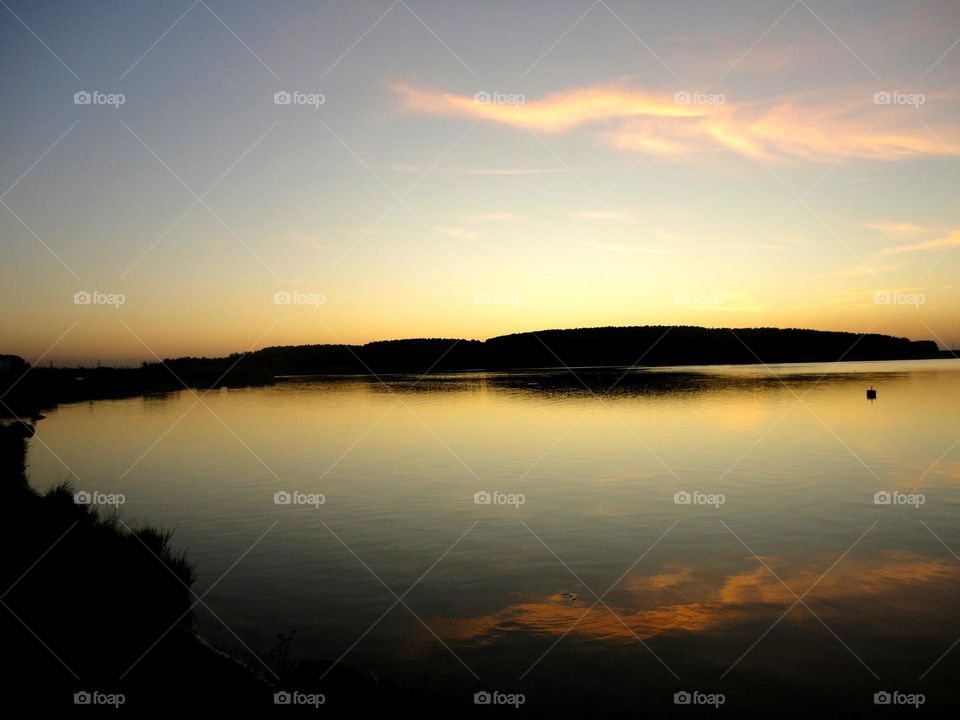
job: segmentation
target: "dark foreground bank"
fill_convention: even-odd
[[[320,680],[330,662],[292,662],[281,647],[238,659],[215,648],[196,632],[196,613],[202,611],[202,591],[194,591],[196,571],[185,552],[173,549],[172,533],[98,510],[92,504],[84,504],[66,483],[42,494],[29,487],[25,464],[27,443],[34,433],[34,426],[17,421],[0,424],[0,582],[3,592],[0,623],[4,661],[0,676],[0,706],[8,710],[124,710],[142,717],[156,711],[283,709],[285,699],[326,705],[331,686],[337,688],[332,698],[350,697],[354,703],[377,706],[394,693],[370,673],[344,665]]]

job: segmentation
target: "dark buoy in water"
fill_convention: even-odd
[[[871,388],[866,391],[866,398],[869,400],[875,400],[877,397],[877,391],[871,387]]]

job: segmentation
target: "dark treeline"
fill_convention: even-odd
[[[146,394],[166,393],[189,388],[210,388],[222,386],[255,386],[273,383],[273,375],[237,362],[243,358],[238,354],[225,358],[187,358],[154,363],[146,363],[136,368],[60,368],[37,366],[31,367],[20,357],[7,355],[0,358],[0,417],[33,418],[44,409],[52,407],[59,403],[120,398]]]
[[[595,366],[647,366],[803,362],[858,360],[917,359],[939,357],[939,350],[933,341],[917,341],[876,334],[862,336],[852,333],[766,328],[729,330],[692,327],[644,326],[541,331],[500,336],[486,340],[422,339],[372,342],[362,346],[330,345],[271,347],[245,355],[241,364],[248,370],[259,369],[275,376],[330,373],[437,372]]]
[[[380,341],[359,345],[314,345],[269,347],[253,352],[218,358],[179,358],[135,368],[107,368],[75,369],[34,367],[29,373],[27,363],[15,356],[0,356],[0,394],[5,395],[0,411],[26,417],[56,403],[175,391],[186,385],[193,388],[264,385],[286,375],[413,373],[598,366],[647,366],[879,360],[936,358],[943,355],[933,341],[916,341],[883,335],[776,328],[716,329],[687,326],[641,326],[538,331],[501,336],[486,340],[422,339]]]

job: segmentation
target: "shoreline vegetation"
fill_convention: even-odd
[[[0,426],[0,531],[5,549],[0,567],[0,581],[6,589],[2,625],[5,649],[12,661],[3,672],[9,688],[15,688],[31,706],[74,706],[76,693],[100,693],[103,698],[142,696],[165,704],[199,696],[202,684],[222,701],[228,699],[226,690],[236,685],[249,695],[251,686],[262,682],[254,672],[209,648],[196,633],[192,587],[197,575],[185,552],[173,550],[170,532],[147,525],[129,526],[116,514],[75,502],[73,488],[67,482],[40,494],[29,485],[25,464],[27,443],[33,432],[32,425],[20,421]]]
[[[290,648],[295,633],[278,634],[275,645],[256,654],[241,640],[245,650],[232,655],[212,645],[199,633],[197,618],[204,593],[193,588],[198,573],[186,552],[173,548],[172,532],[121,518],[120,514],[77,502],[71,483],[62,483],[41,494],[29,485],[26,462],[27,444],[35,431],[31,422],[19,421],[0,423],[0,537],[5,551],[0,556],[0,584],[5,588],[0,616],[0,631],[9,662],[4,670],[5,686],[20,699],[8,698],[9,707],[68,709],[87,703],[138,712],[160,709],[266,709],[285,703],[276,696],[297,694],[302,703],[322,697],[322,705],[377,707],[417,693],[348,663],[292,658]]]
[[[328,344],[271,347],[217,358],[185,357],[141,364],[138,368],[61,368],[32,366],[16,355],[0,355],[0,416],[31,418],[60,403],[115,398],[177,391],[185,388],[249,387],[269,385],[288,375],[363,375],[523,370],[571,367],[653,367],[693,365],[928,359],[948,357],[932,340],[913,341],[888,335],[773,328],[715,329],[691,326],[630,326],[538,331],[500,336],[481,341],[457,339],[415,339],[376,341],[362,345]]]

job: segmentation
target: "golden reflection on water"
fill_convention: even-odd
[[[521,631],[558,636],[573,634],[591,640],[628,643],[670,632],[699,633],[713,631],[759,617],[778,615],[796,603],[800,596],[823,617],[842,615],[841,607],[858,614],[861,608],[875,608],[878,597],[904,608],[916,602],[917,594],[930,586],[956,584],[960,578],[960,564],[952,558],[933,558],[911,552],[893,550],[869,560],[844,560],[843,565],[824,575],[827,568],[800,567],[781,573],[778,559],[766,558],[754,568],[711,583],[701,579],[710,569],[691,565],[668,567],[653,575],[633,575],[623,580],[624,590],[603,598],[609,609],[587,590],[580,595],[559,594],[522,599],[493,613],[460,619],[434,618],[428,622],[444,637],[460,642],[489,643],[509,633]],[[804,614],[788,615],[788,619],[804,621]],[[666,597],[680,596],[681,601],[667,602]]]
[[[827,367],[777,369],[778,379],[762,368],[640,373],[606,395],[618,372],[588,379],[592,392],[564,372],[415,379],[314,381],[293,380],[265,388],[213,392],[196,408],[191,394],[60,406],[41,423],[29,457],[31,481],[42,490],[77,474],[78,487],[125,494],[123,516],[177,529],[175,539],[199,563],[201,589],[228,570],[262,532],[278,522],[276,531],[211,593],[211,601],[243,638],[296,629],[301,647],[313,657],[337,657],[370,627],[392,598],[320,523],[327,523],[394,589],[406,588],[476,521],[478,526],[417,585],[410,604],[431,630],[410,617],[405,626],[389,615],[348,656],[394,667],[398,658],[415,659],[439,647],[433,632],[472,665],[475,654],[498,662],[503,644],[519,650],[507,660],[528,664],[558,637],[580,638],[577,658],[599,660],[642,639],[681,656],[691,669],[715,678],[809,589],[810,593],[778,626],[811,639],[809,666],[816,670],[825,647],[847,653],[825,629],[806,632],[816,615],[857,648],[867,644],[871,662],[897,667],[906,640],[913,655],[902,669],[920,675],[960,633],[956,596],[960,564],[921,523],[957,550],[960,408],[960,363],[862,364],[859,375],[820,375]],[[583,570],[582,577],[600,594],[675,519],[679,528],[605,597],[606,609],[526,532],[521,521],[540,531],[560,558],[608,579],[605,584]],[[271,500],[278,489],[323,493],[328,501],[318,511],[277,506]],[[477,506],[472,499],[479,490],[524,493],[527,502],[520,508]],[[672,500],[678,490],[725,493],[721,508],[678,507]],[[926,504],[918,508],[873,505],[877,490],[925,493]],[[752,556],[719,522],[736,529],[771,569]],[[853,553],[843,553],[875,521],[878,528]],[[794,660],[778,666],[768,657],[769,672],[797,673]],[[863,390],[873,383],[880,391],[877,403],[866,402]]]

